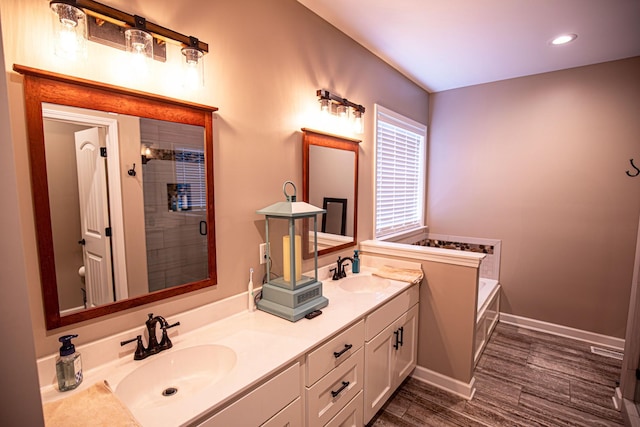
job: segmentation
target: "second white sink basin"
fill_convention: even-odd
[[[132,410],[136,410],[155,407],[172,403],[183,398],[191,396],[208,386],[222,379],[235,366],[237,359],[236,353],[230,348],[225,346],[211,344],[190,347],[152,356],[146,362],[126,376],[116,387],[115,394]]]
[[[350,276],[340,281],[339,286],[342,289],[349,292],[358,293],[372,293],[379,292],[385,289],[390,285],[390,281],[387,279],[371,275],[364,275],[360,276]]]

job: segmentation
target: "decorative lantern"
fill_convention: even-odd
[[[262,288],[262,297],[257,304],[258,309],[268,312],[291,321],[296,321],[305,316],[328,305],[328,299],[322,296],[322,282],[318,280],[317,235],[317,215],[327,212],[305,202],[296,202],[296,188],[293,182],[287,180],[283,185],[283,190],[286,200],[258,210],[257,213],[266,216],[267,270],[267,281]],[[312,272],[307,275],[302,275],[302,238],[308,239],[309,235],[302,235],[303,231],[308,229],[305,225],[305,221],[313,222],[313,248],[314,268]],[[281,267],[282,275],[273,277],[271,273],[272,266]],[[293,188],[293,195],[287,194],[287,187],[289,183]]]

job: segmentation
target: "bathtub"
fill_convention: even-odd
[[[497,280],[484,278],[480,278],[478,284],[478,298],[476,323],[475,344],[474,367],[478,361],[499,319],[499,312],[500,294],[499,296],[500,285]]]
[[[478,285],[478,295],[477,310],[479,314],[483,311],[490,302],[490,301],[498,290],[499,288],[499,283],[497,280],[484,278],[480,278]]]

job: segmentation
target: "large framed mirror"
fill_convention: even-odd
[[[356,245],[357,241],[358,174],[359,145],[361,141],[305,128],[303,128],[303,200],[315,206],[323,207],[326,211],[321,220],[321,228],[317,231],[318,255],[323,255],[341,250]],[[314,237],[313,229],[304,234],[308,239],[303,239],[303,258],[309,258],[313,257],[311,241]]]
[[[24,75],[24,89],[35,223],[46,328],[50,330],[215,285],[217,281],[216,266],[213,166],[213,114],[217,108],[187,102],[21,66],[14,64],[14,70]]]

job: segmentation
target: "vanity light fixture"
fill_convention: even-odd
[[[332,114],[338,116],[340,120],[347,123],[352,122],[354,132],[363,134],[364,130],[363,115],[365,111],[365,107],[354,103],[345,98],[342,98],[323,89],[318,89],[316,95],[318,96],[321,107],[321,112]]]
[[[82,9],[76,7],[75,1],[54,0],[50,2],[50,7],[53,12],[52,16],[53,20],[55,51],[56,55],[62,58],[70,60],[74,60],[80,57],[86,57],[86,42],[87,34],[86,15]]]
[[[201,88],[204,84],[204,53],[199,47],[199,40],[194,37],[189,37],[189,46],[183,47],[181,51],[185,58],[184,66],[185,72],[185,86],[194,89]]]
[[[553,45],[564,45],[569,43],[573,41],[577,38],[577,34],[562,34],[552,39],[550,43]]]
[[[102,44],[131,52],[138,57],[151,58],[164,62],[166,58],[166,43],[180,44],[184,57],[185,67],[190,67],[190,75],[198,74],[196,78],[199,82],[204,82],[203,65],[203,55],[208,52],[208,44],[201,41],[197,38],[185,35],[153,23],[138,15],[132,15],[92,0],[50,0],[49,5],[54,14],[54,24],[56,31],[56,54],[70,58],[78,55],[63,54],[75,50],[73,40],[83,47],[87,39]]]
[[[135,22],[135,28],[127,28],[125,31],[126,51],[132,53],[134,60],[132,61],[139,63],[153,58],[153,37],[146,29],[146,19],[137,15],[134,16]]]

